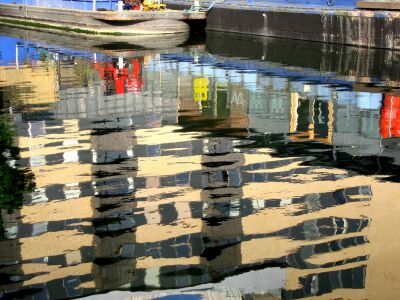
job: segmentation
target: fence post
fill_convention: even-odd
[[[93,5],[92,10],[95,11],[96,11],[96,0],[91,0],[93,1]]]

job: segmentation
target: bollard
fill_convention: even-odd
[[[122,12],[123,10],[124,5],[123,1],[119,1],[118,0],[117,7],[118,12]]]
[[[193,5],[192,8],[194,11],[199,11],[201,7],[200,4],[199,0],[195,0]]]

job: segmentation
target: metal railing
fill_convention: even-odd
[[[29,5],[36,6],[41,6],[59,8],[75,9],[88,10],[117,10],[117,4],[118,0],[0,0],[0,3],[9,4]]]

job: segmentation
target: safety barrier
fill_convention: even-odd
[[[26,5],[41,6],[57,8],[75,9],[88,10],[117,10],[117,0],[93,0],[95,1],[89,0],[0,0],[0,3]]]

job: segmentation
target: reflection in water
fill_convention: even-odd
[[[124,60],[120,58],[118,62],[96,63],[95,67],[99,73],[101,79],[104,83],[103,87],[104,91],[104,95],[121,94],[132,92],[140,92],[143,85],[143,80],[140,75],[141,69],[140,59],[136,58],[130,61]]]
[[[224,296],[272,297],[294,299],[323,295],[332,298],[373,298],[384,293],[389,297],[397,293],[397,244],[396,233],[399,190],[399,99],[395,92],[380,88],[361,90],[352,77],[341,70],[310,69],[307,61],[287,63],[269,53],[263,59],[231,57],[233,53],[211,53],[196,45],[158,53],[133,52],[129,55],[117,53],[84,52],[56,47],[41,47],[36,43],[2,36],[2,62],[0,69],[0,88],[2,105],[13,109],[12,115],[17,132],[16,143],[21,150],[18,165],[31,168],[37,187],[31,192],[25,193],[16,224],[0,244],[5,251],[0,254],[0,284],[3,298],[70,298],[119,289],[138,291],[173,289],[213,290]],[[21,193],[34,187],[31,182],[18,189]],[[214,49],[213,34],[209,33],[209,49]],[[26,175],[17,168],[8,168]]]
[[[15,215],[14,210],[20,209],[23,203],[23,193],[33,191],[35,187],[34,176],[29,169],[21,169],[16,167],[16,161],[19,157],[19,148],[13,145],[15,134],[10,125],[11,121],[7,115],[0,115],[0,240],[6,239],[11,237],[15,237],[13,231],[12,227],[5,228],[5,222],[11,223],[10,221]]]
[[[23,204],[23,192],[31,192],[35,189],[34,175],[29,169],[17,167],[16,161],[19,157],[19,148],[14,145],[15,133],[11,126],[11,118],[7,115],[1,114],[0,117],[0,231],[1,253],[9,259],[20,260],[19,253],[20,247],[17,238],[17,229],[20,223],[20,210]],[[11,284],[31,278],[34,274],[23,276],[13,276],[13,271],[4,265],[0,274],[0,279],[2,284]]]

